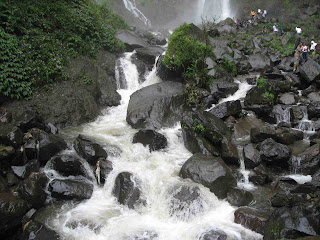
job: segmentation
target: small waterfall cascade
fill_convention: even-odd
[[[314,133],[315,133],[315,128],[314,123],[313,121],[308,119],[308,116],[307,107],[303,107],[302,109],[303,113],[303,117],[299,124],[298,129],[304,131],[305,135],[310,135]]]
[[[138,18],[142,21],[143,21],[145,25],[151,27],[151,22],[136,6],[136,0],[123,0],[123,2],[127,10],[131,12],[134,16]]]
[[[253,183],[250,183],[249,178],[250,171],[248,170],[246,170],[245,165],[243,151],[243,146],[239,145],[237,147],[239,158],[240,164],[240,168],[239,170],[242,175],[242,177],[238,183],[237,184],[238,187],[242,189],[249,190],[247,191],[252,191],[256,189],[256,188]]]
[[[277,105],[276,105],[273,110],[275,114],[277,122],[277,124],[282,123],[291,123],[291,108],[287,106]]]
[[[298,156],[292,155],[291,160],[291,171],[293,174],[297,174],[299,173],[301,169],[300,170],[301,166],[301,158]]]
[[[302,175],[301,172],[301,162],[302,160],[300,156],[298,156],[292,155],[291,160],[291,174],[286,176],[294,180],[299,184],[302,184],[313,181],[312,180],[312,176],[310,175]]]
[[[184,162],[192,155],[184,146],[180,123],[173,127],[157,130],[167,138],[168,144],[167,148],[161,151],[151,152],[141,144],[132,144],[133,135],[139,130],[131,128],[126,121],[126,113],[131,94],[142,88],[160,81],[156,76],[154,68],[146,78],[145,83],[139,83],[139,75],[135,66],[131,61],[132,53],[126,53],[119,60],[122,73],[117,76],[118,86],[121,85],[119,75],[123,75],[126,82],[118,92],[122,97],[120,106],[107,108],[104,114],[91,123],[63,132],[71,137],[83,134],[98,142],[106,149],[111,145],[117,147],[119,154],[109,154],[108,158],[113,164],[113,170],[108,176],[103,187],[95,185],[91,198],[76,204],[67,202],[57,208],[46,221],[49,227],[58,232],[63,240],[75,239],[80,240],[104,240],[108,239],[121,240],[125,239],[184,240],[198,240],[204,232],[214,229],[222,229],[227,235],[229,240],[262,240],[262,236],[245,228],[238,224],[234,223],[234,207],[225,201],[221,201],[207,188],[199,184],[184,180],[178,176],[180,170]],[[136,209],[131,209],[118,203],[112,193],[116,178],[120,172],[130,172],[138,179],[137,183],[141,190],[143,197],[147,204]],[[186,197],[192,196],[189,201],[180,202],[179,197],[182,192],[186,193]]]
[[[217,20],[223,20],[229,17],[232,17],[232,14],[230,0],[205,0],[202,15],[205,19],[212,20],[212,19]],[[203,2],[200,0],[199,0],[201,4]]]

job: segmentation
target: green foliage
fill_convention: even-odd
[[[208,45],[200,41],[191,33],[192,29],[190,24],[184,23],[174,31],[170,38],[167,51],[165,55],[163,63],[170,69],[183,69],[184,71],[196,61],[200,58],[208,57],[212,52],[212,48]]]
[[[39,0],[18,1],[2,0],[0,3],[0,28],[1,32],[0,47],[1,51],[0,70],[0,89],[2,93],[13,98],[20,98],[31,95],[33,88],[66,79],[66,74],[64,70],[65,64],[72,58],[82,55],[94,57],[98,50],[104,48],[114,51],[123,47],[123,43],[120,43],[115,37],[116,29],[129,27],[122,19],[108,9],[106,4],[98,4],[91,0]],[[8,59],[4,60],[4,54]]]
[[[236,76],[237,74],[237,70],[236,65],[234,61],[230,61],[228,58],[224,57],[222,61],[219,63],[222,67],[224,69],[228,72],[232,74],[232,76]]]
[[[195,132],[200,133],[204,133],[205,129],[206,130],[203,124],[199,122],[196,120],[194,120],[193,125],[192,127]]]
[[[267,79],[262,77],[259,77],[257,80],[257,86],[258,88],[262,88],[266,89],[268,86]]]
[[[275,97],[273,93],[272,92],[272,88],[268,83],[267,79],[262,77],[259,77],[257,80],[257,87],[265,90],[265,91],[262,95],[262,96],[264,100],[267,104],[273,104],[275,99]]]
[[[85,84],[91,84],[93,82],[92,78],[90,78],[87,74],[84,74],[80,75],[80,77],[81,82],[83,82]]]

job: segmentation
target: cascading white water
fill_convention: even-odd
[[[143,21],[145,25],[151,27],[151,22],[136,6],[136,1],[134,0],[123,0],[123,2],[127,10],[128,10],[135,15],[134,16],[138,18]]]
[[[209,20],[213,20],[211,19],[218,20],[223,20],[229,17],[232,17],[232,13],[231,9],[230,0],[205,0],[205,1],[202,14],[201,15],[205,18]],[[203,2],[200,0],[199,0],[201,4]]]
[[[290,123],[291,121],[291,112],[290,114],[291,108],[287,106],[276,105],[274,109],[275,114],[277,122],[277,124],[282,123]]]
[[[315,128],[314,123],[313,121],[308,119],[307,107],[306,107],[302,108],[302,110],[304,115],[303,118],[300,122],[298,128],[303,131],[304,131],[305,135],[308,136],[315,133]]]
[[[168,141],[168,146],[164,151],[152,152],[141,144],[132,144],[132,139],[137,130],[131,128],[126,121],[126,111],[131,94],[140,88],[158,82],[154,69],[147,78],[146,82],[139,85],[137,68],[130,60],[132,53],[127,53],[121,60],[124,73],[127,83],[127,89],[118,89],[122,98],[120,106],[109,108],[103,116],[99,117],[96,121],[65,133],[74,136],[80,133],[88,136],[104,146],[111,144],[119,149],[119,154],[109,155],[108,159],[113,163],[113,170],[108,177],[104,187],[95,186],[92,198],[75,206],[66,203],[59,212],[48,221],[48,225],[60,233],[63,239],[88,240],[132,240],[143,239],[166,240],[198,240],[200,235],[207,230],[216,229],[222,229],[228,236],[228,240],[255,240],[262,239],[262,236],[234,223],[234,208],[225,201],[218,200],[214,194],[200,184],[193,183],[189,180],[184,180],[178,177],[179,170],[185,161],[192,155],[184,146],[179,124],[172,128],[161,129],[159,132],[165,135]],[[112,193],[116,176],[123,171],[129,171],[140,180],[140,186],[147,204],[139,209],[133,210],[118,204]],[[176,189],[176,186],[184,186],[195,187],[199,189],[199,197],[181,211],[172,197],[173,195],[172,189]]]
[[[240,173],[242,174],[242,178],[237,184],[237,185],[240,189],[244,189],[250,191],[252,191],[256,189],[256,188],[253,183],[250,183],[249,178],[250,171],[248,170],[246,170],[245,165],[243,153],[243,146],[239,145],[237,147],[239,157],[240,165]]]

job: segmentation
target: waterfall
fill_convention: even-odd
[[[149,19],[136,7],[136,1],[134,0],[123,0],[123,2],[127,10],[131,12],[136,17],[143,21],[145,25],[151,27],[151,23]]]
[[[202,15],[209,20],[213,20],[211,19],[218,20],[223,20],[229,17],[232,17],[231,7],[230,2],[230,0],[205,0],[205,2]]]
[[[289,107],[280,105],[276,105],[273,110],[274,113],[276,117],[277,123],[277,124],[282,123],[291,123],[291,112],[290,114],[291,108]]]
[[[299,124],[298,128],[303,131],[308,135],[315,133],[315,128],[314,123],[313,121],[308,119],[307,107],[303,107],[302,109],[303,113],[303,117]]]
[[[108,108],[105,113],[93,122],[68,131],[64,129],[64,135],[76,136],[82,134],[98,142],[106,149],[108,145],[116,146],[119,150],[119,154],[109,154],[108,158],[113,164],[113,171],[109,174],[103,187],[95,184],[92,197],[88,200],[76,204],[68,202],[58,207],[46,221],[49,227],[58,232],[63,240],[75,239],[80,240],[104,240],[108,239],[121,240],[127,239],[182,240],[197,240],[202,233],[209,229],[222,229],[228,236],[228,240],[255,240],[262,239],[261,235],[251,231],[234,222],[234,208],[225,201],[221,201],[207,188],[199,184],[182,179],[178,175],[183,164],[192,154],[184,147],[180,123],[173,127],[159,130],[168,140],[168,147],[162,151],[152,152],[141,144],[132,144],[133,135],[139,130],[131,128],[126,121],[126,113],[130,97],[132,93],[144,87],[160,81],[155,72],[155,68],[148,74],[144,83],[139,84],[139,75],[135,65],[131,61],[132,53],[127,53],[119,59],[118,69],[122,69],[123,81],[125,81],[124,88],[117,90],[121,97],[121,105]],[[112,193],[116,178],[118,174],[127,171],[140,179],[139,183],[146,205],[134,210],[119,204]],[[180,205],[178,200],[172,196],[185,186],[196,189],[198,197],[192,202]]]
[[[241,179],[237,184],[239,188],[244,189],[250,191],[251,191],[257,188],[253,185],[255,184],[250,183],[249,178],[250,171],[245,169],[245,165],[243,153],[243,146],[239,145],[237,147],[239,157],[240,165],[240,173],[242,174],[242,178]]]

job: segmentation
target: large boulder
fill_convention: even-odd
[[[163,63],[164,55],[161,55],[158,60],[156,64],[156,74],[164,81],[169,81],[185,83],[182,77],[182,73],[181,71],[177,71],[170,69]]]
[[[59,152],[67,148],[67,144],[66,143],[60,136],[56,135],[49,134],[41,130],[37,129],[33,129],[28,133],[30,133],[32,137],[27,141],[24,147],[28,159],[38,159],[41,165],[45,165],[50,158]]]
[[[209,230],[209,231],[202,233],[199,239],[200,240],[227,240],[227,235],[221,230]]]
[[[231,188],[236,186],[236,181],[232,174],[230,169],[226,165],[221,158],[210,156],[205,155],[199,153],[195,154],[185,162],[180,171],[179,176],[183,178],[189,178],[195,182],[203,185],[208,188],[219,198],[227,198],[227,193]],[[222,189],[221,186],[225,186]]]
[[[308,81],[306,82],[311,82],[315,81],[320,80],[320,65],[312,59],[309,59],[308,61],[303,64],[303,65],[299,67],[299,71],[301,74],[304,80]]]
[[[155,63],[156,58],[160,56],[164,51],[164,49],[160,47],[154,46],[151,47],[141,48],[136,49],[136,55],[138,59],[142,61],[147,65],[149,66],[153,66]]]
[[[86,171],[81,161],[78,157],[71,155],[58,155],[50,160],[50,164],[51,168],[55,170],[60,174],[64,176],[82,176],[86,177],[87,175]]]
[[[95,166],[99,158],[107,158],[108,156],[107,152],[98,144],[94,142],[93,142],[88,138],[80,134],[76,139],[74,142],[74,147],[77,153],[86,160],[87,160],[89,164]]]
[[[286,239],[296,239],[300,237],[309,236],[314,236],[320,234],[320,217],[319,212],[316,208],[312,209],[313,208],[309,209],[305,207],[298,206],[291,209],[284,207],[276,210],[272,213],[265,226],[264,235],[265,239],[269,240]]]
[[[25,165],[23,166],[11,166],[11,168],[14,174],[18,177],[24,179],[28,177],[33,172],[38,172],[40,167],[40,164],[38,160],[35,159],[30,161]]]
[[[235,218],[234,222],[240,224],[245,227],[250,229],[256,232],[263,234],[265,225],[269,217],[269,214],[265,211],[249,207],[242,207],[238,209],[237,209],[234,214]]]
[[[243,154],[245,166],[246,169],[252,169],[260,165],[261,163],[260,152],[252,145],[254,144],[247,144],[243,149]]]
[[[227,196],[227,200],[231,205],[239,207],[242,206],[247,206],[253,200],[253,196],[250,192],[236,188],[232,188],[228,193]]]
[[[150,152],[153,151],[155,151],[163,149],[167,146],[167,140],[164,135],[161,134],[153,130],[141,130],[135,134],[133,138],[133,143],[142,143],[144,146],[149,145],[149,148]]]
[[[185,97],[184,87],[181,83],[171,82],[163,82],[161,83],[155,84],[144,88],[137,91],[131,95],[127,111],[127,116],[126,121],[134,128],[139,128],[160,129],[158,128],[173,126],[176,122],[180,120],[182,113],[183,106]]]
[[[225,56],[223,55],[230,55],[232,54],[232,50],[228,45],[229,41],[227,40],[221,40],[215,39],[210,37],[209,39],[209,43],[213,48],[213,52],[215,56],[219,59],[221,59]]]
[[[255,127],[257,128],[252,128],[250,131],[250,139],[252,143],[258,143],[263,141],[269,138],[276,139],[276,133],[275,128],[269,125],[264,125],[266,126]]]
[[[38,128],[43,129],[45,126],[44,119],[40,116],[38,112],[34,110],[28,108],[19,115],[15,121],[17,127],[18,126],[23,132],[27,132],[29,129],[34,128]]]
[[[14,232],[16,232],[19,227],[23,227],[21,225],[22,216],[23,217],[26,212],[27,214],[28,208],[27,203],[22,199],[19,198],[12,193],[7,193],[1,192],[0,197],[0,237],[2,237],[2,239],[8,239],[8,235]]]
[[[201,198],[201,193],[199,188],[198,187],[183,185],[179,185],[181,186],[175,186],[170,193],[171,197],[169,199],[169,215],[181,220],[186,221],[190,220],[194,217],[200,212],[204,211],[204,204],[202,199]]]
[[[87,180],[85,179],[80,178],[78,179],[56,179],[50,182],[49,187],[50,192],[52,197],[65,200],[78,199],[76,200],[90,199],[92,195],[93,191],[93,184]]]
[[[270,58],[266,55],[262,54],[253,54],[255,55],[250,55],[248,59],[249,63],[250,64],[253,71],[264,71],[268,70],[271,66],[271,62]]]
[[[237,120],[236,124],[234,126],[234,135],[236,139],[245,139],[249,137],[250,137],[250,133],[252,128],[258,128],[264,126],[265,124],[264,122],[253,115],[245,115],[247,116],[242,116],[241,118]]]
[[[134,175],[128,172],[122,172],[116,177],[115,184],[113,191],[113,194],[116,198],[119,203],[123,205],[126,205],[128,208],[133,209],[140,206],[145,204],[145,201],[142,197],[142,193],[138,185],[139,179],[135,179]]]
[[[320,116],[320,101],[318,102],[313,102],[309,104],[308,103],[307,110],[309,118],[319,118]]]
[[[48,180],[48,179],[44,173],[32,173],[31,175],[18,186],[18,190],[19,196],[27,202],[30,207],[37,209],[41,208],[44,204],[46,200],[47,196],[47,194],[45,190]]]
[[[302,174],[311,175],[315,173],[320,167],[320,155],[319,144],[315,144],[297,156],[297,157],[300,161],[300,169],[302,173]]]
[[[149,47],[149,44],[145,41],[139,37],[133,32],[129,31],[120,31],[116,33],[115,37],[119,40],[120,40],[125,44],[127,51],[131,52],[132,51],[138,48]]]
[[[260,148],[261,157],[262,161],[271,166],[276,166],[286,168],[290,165],[289,164],[288,162],[290,159],[292,151],[291,150],[288,146],[276,142],[272,139],[270,138],[265,140],[261,143]]]
[[[96,172],[96,177],[98,184],[103,184],[105,183],[108,176],[112,171],[113,170],[113,166],[112,162],[104,159],[105,158],[100,158],[97,163],[96,165],[96,169],[95,174]]]
[[[1,124],[0,127],[0,144],[5,145],[14,146],[12,147],[17,147],[21,145],[23,141],[23,132],[17,127],[13,126],[9,124]]]
[[[242,108],[240,100],[235,100],[237,101],[230,101],[219,104],[213,108],[208,112],[210,112],[217,117],[223,119],[227,118],[229,116],[236,116],[240,114],[242,110]]]

